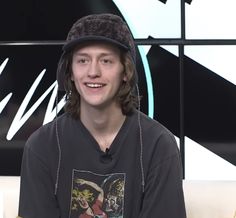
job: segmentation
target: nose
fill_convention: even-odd
[[[90,67],[88,71],[88,76],[91,78],[95,78],[100,76],[101,74],[100,68],[98,63],[95,59],[93,62],[92,60]]]

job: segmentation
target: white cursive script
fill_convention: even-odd
[[[52,92],[45,114],[43,124],[45,124],[53,120],[63,107],[65,103],[65,96],[60,100],[54,108],[52,107],[55,103],[57,96],[58,86],[57,81],[54,82],[31,107],[27,112],[26,109],[33,95],[44,75],[46,71],[46,69],[44,69],[37,77],[22,102],[12,122],[7,134],[6,138],[7,140],[11,140],[14,136],[29,118],[40,105],[47,96],[48,96],[50,92]],[[0,114],[9,101],[13,94],[14,93],[9,93],[0,103]],[[0,76],[4,69],[9,59],[8,57],[1,65],[0,68]]]
[[[0,103],[0,114],[5,107],[10,99],[12,95],[12,93],[9,93]],[[0,74],[1,76],[2,72],[4,69],[9,59],[10,58],[6,58],[2,64],[1,63],[0,70]]]

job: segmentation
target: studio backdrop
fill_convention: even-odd
[[[141,110],[149,116],[157,120],[167,127],[175,136],[181,151],[185,179],[212,180],[236,180],[236,64],[235,60],[236,52],[236,31],[234,27],[236,2],[232,0],[223,1],[217,0],[194,0],[190,1],[172,0],[127,0],[103,0],[59,1],[56,5],[52,2],[44,0],[38,1],[20,1],[2,2],[0,12],[0,128],[0,175],[20,175],[20,168],[23,149],[26,141],[30,134],[41,126],[53,120],[57,113],[63,113],[64,97],[62,92],[57,103],[56,100],[57,89],[56,74],[57,64],[66,35],[73,23],[82,16],[93,13],[114,13],[122,16],[129,26],[135,39],[138,53],[137,60],[140,93],[142,97]]]

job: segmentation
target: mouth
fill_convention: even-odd
[[[101,88],[105,86],[105,84],[99,83],[85,83],[85,86],[91,88]]]

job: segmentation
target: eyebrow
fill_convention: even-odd
[[[80,52],[76,52],[72,55],[75,56],[89,56],[87,55],[89,54]]]
[[[80,52],[78,51],[74,53],[73,56],[91,56],[89,54],[85,52]],[[100,52],[99,57],[110,56],[116,56],[116,54],[111,52],[107,52],[109,53],[101,53]]]

